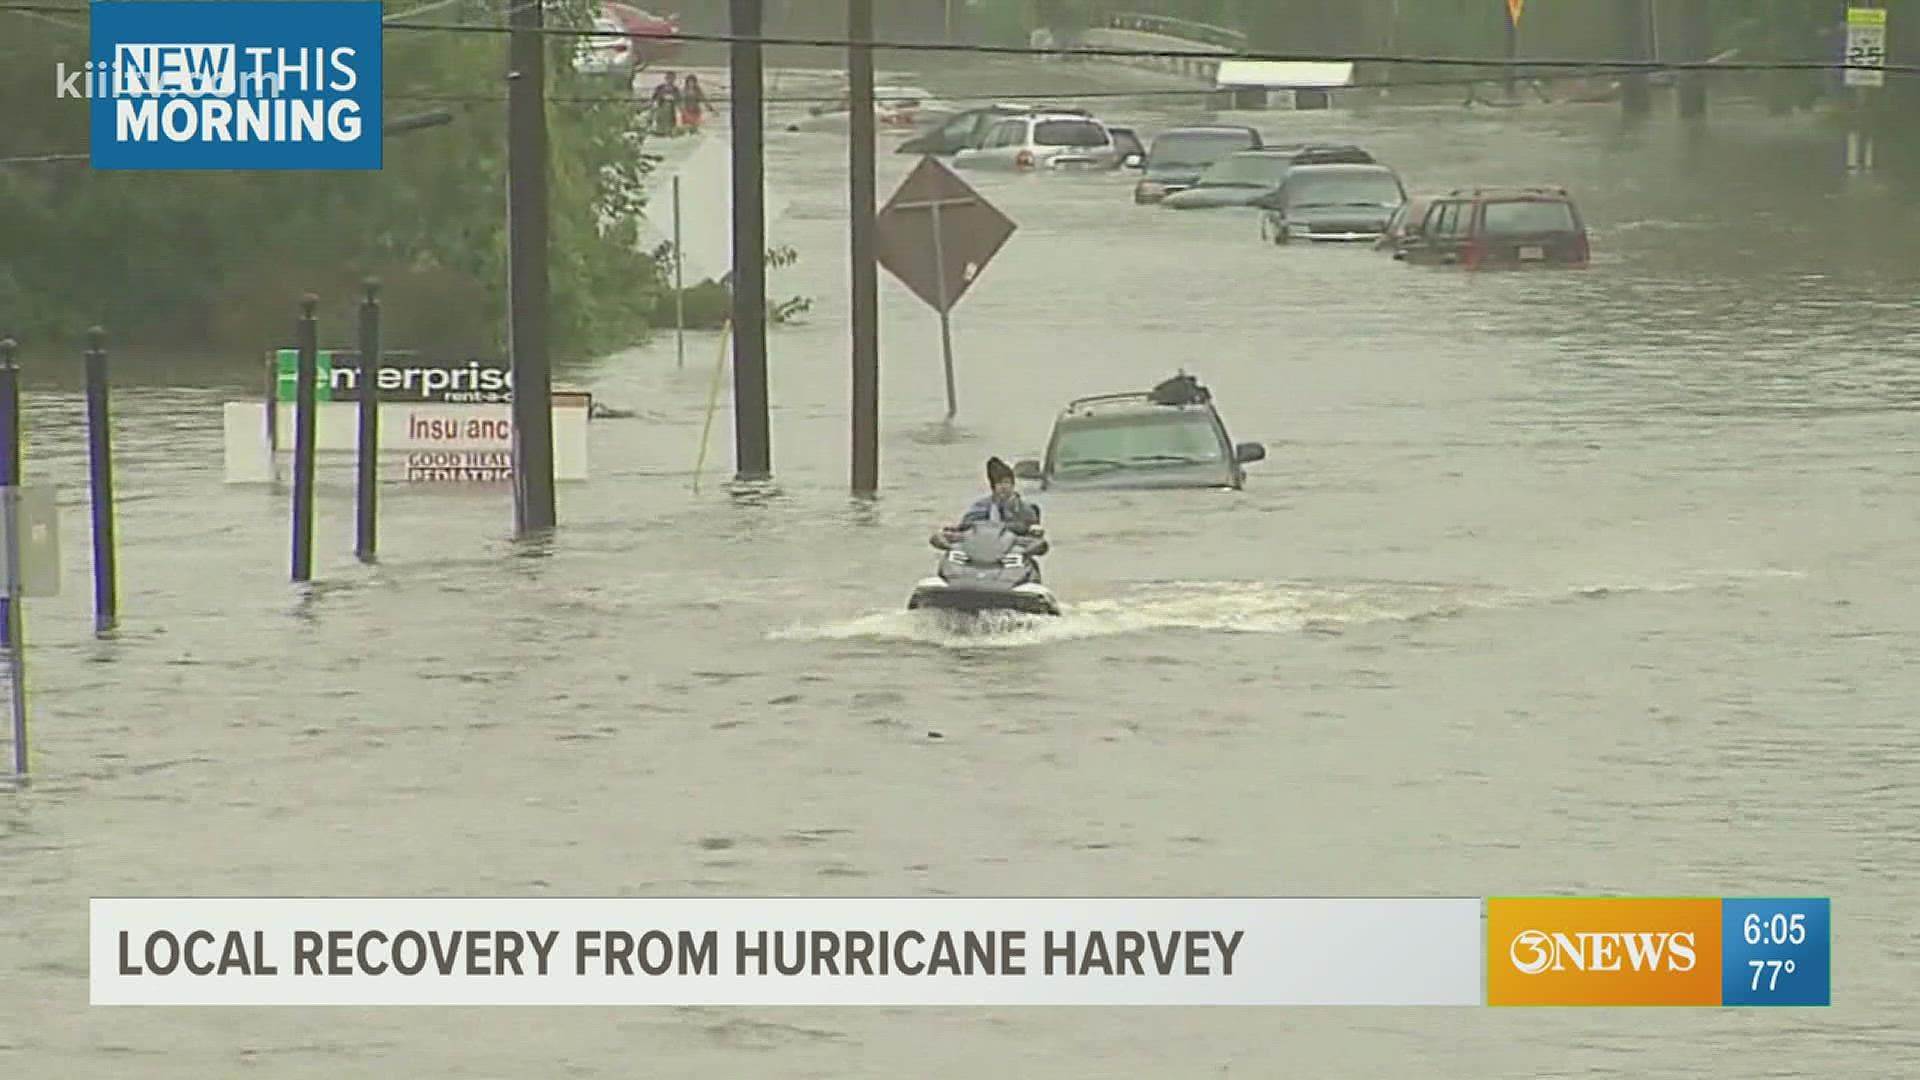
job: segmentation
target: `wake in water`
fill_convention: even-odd
[[[1701,580],[1617,585],[1586,584],[1553,591],[1525,591],[1492,587],[1400,582],[1358,583],[1338,588],[1295,582],[1166,582],[1139,585],[1120,596],[1064,604],[1061,617],[1030,616],[1004,612],[972,616],[932,611],[884,611],[825,625],[794,627],[768,635],[773,640],[862,640],[907,642],[962,649],[1030,647],[1041,644],[1127,634],[1173,631],[1267,634],[1336,633],[1347,627],[1451,618],[1473,611],[1520,608],[1558,602],[1636,594],[1685,592],[1755,579],[1802,576],[1794,571],[1725,572]]]

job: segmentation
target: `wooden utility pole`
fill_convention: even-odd
[[[548,137],[544,99],[545,69],[544,0],[513,0],[509,13],[508,129],[509,297],[508,325],[512,386],[512,458],[516,537],[524,538],[551,530],[556,523],[549,343]]]
[[[733,226],[732,325],[737,480],[763,480],[771,477],[765,271],[764,132],[764,76],[761,37],[763,21],[763,0],[731,0],[731,32],[735,39],[730,44],[731,91]]]
[[[847,0],[847,26],[849,43],[850,111],[849,185],[850,197],[852,362],[851,487],[854,494],[871,495],[878,492],[878,361],[876,219],[876,127],[872,46],[865,44],[873,38],[873,0]]]

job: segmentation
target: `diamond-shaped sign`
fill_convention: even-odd
[[[927,156],[916,166],[876,216],[877,261],[937,312],[949,312],[1014,232],[1016,225],[934,157]]]

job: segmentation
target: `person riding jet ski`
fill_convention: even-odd
[[[1039,524],[1040,508],[1024,502],[1014,490],[1015,476],[1007,464],[995,456],[986,465],[991,493],[975,502],[956,525],[944,527],[930,537],[931,546],[945,553],[934,574],[919,581],[908,603],[909,610],[928,609],[975,613],[1004,611],[1053,616],[1062,614],[1057,600],[1042,581],[1038,558],[1050,549]]]
[[[945,547],[943,542],[976,522],[990,522],[1003,524],[1016,535],[1038,537],[1043,535],[1038,508],[1026,503],[1015,489],[1015,477],[1012,469],[1001,458],[991,456],[986,465],[986,472],[990,485],[990,493],[974,502],[955,525],[943,528],[935,538],[935,547]]]

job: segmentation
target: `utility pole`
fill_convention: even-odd
[[[874,68],[871,42],[873,35],[873,0],[847,0],[847,25],[849,45],[850,111],[849,189],[850,193],[852,360],[851,488],[855,494],[874,495],[878,489],[878,363],[876,216],[876,122],[874,100]]]
[[[1616,0],[1617,12],[1626,59],[1636,62],[1647,62],[1650,58],[1650,0]],[[1642,118],[1651,112],[1651,97],[1646,69],[1631,69],[1622,75],[1622,103],[1623,115],[1629,118]]]
[[[763,58],[758,38],[762,33],[763,0],[731,0],[730,17],[732,40],[730,45],[733,207],[732,331],[737,480],[763,480],[771,477],[771,461],[766,334]]]
[[[1683,0],[1682,15],[1683,54],[1688,63],[1700,63],[1707,60],[1711,52],[1712,22],[1707,0]],[[1704,116],[1707,106],[1706,73],[1698,69],[1682,71],[1679,81],[1679,112],[1683,118],[1696,119]]]
[[[1506,5],[1505,36],[1505,62],[1503,76],[1505,97],[1510,103],[1516,96],[1517,27],[1519,16],[1519,6],[1510,0]]]
[[[510,0],[508,135],[509,329],[512,388],[512,458],[516,537],[521,539],[553,529],[556,521],[549,344],[548,141],[545,108],[545,47],[543,0]]]

